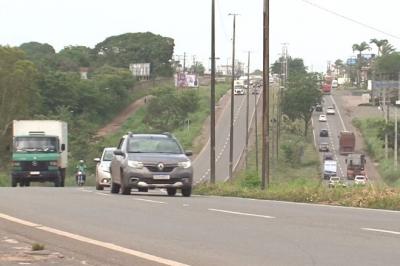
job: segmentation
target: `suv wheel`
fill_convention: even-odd
[[[182,188],[182,195],[185,197],[189,197],[191,196],[192,188],[190,187],[184,187],[186,188]]]
[[[169,196],[175,196],[175,195],[177,191],[177,189],[175,188],[167,188],[167,192]]]
[[[96,190],[103,190],[104,188],[104,187],[97,183],[96,184]]]
[[[148,188],[138,188],[138,191],[141,192],[148,192]]]
[[[11,177],[11,185],[12,187],[16,187],[18,183],[18,181],[15,177]]]
[[[131,188],[130,187],[126,187],[122,182],[121,187],[121,194],[126,195],[130,195],[131,191]]]

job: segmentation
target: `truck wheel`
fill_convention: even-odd
[[[30,181],[25,181],[24,184],[25,186],[29,187],[30,185]]]
[[[12,187],[16,187],[18,183],[18,181],[15,177],[11,177],[11,185]]]
[[[191,196],[192,188],[190,187],[186,187],[181,189],[183,190],[181,191],[183,196],[185,197],[189,197]]]
[[[103,190],[104,188],[104,187],[97,183],[96,184],[96,190]]]
[[[66,170],[64,169],[62,169],[60,170],[61,178],[60,186],[63,187],[65,186],[65,176]]]

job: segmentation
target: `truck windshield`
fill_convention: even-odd
[[[57,152],[58,150],[58,142],[56,137],[17,137],[14,141],[14,151],[17,152]]]

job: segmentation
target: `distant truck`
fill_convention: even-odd
[[[336,176],[337,174],[337,162],[334,160],[325,160],[324,163],[324,170],[323,168],[324,179],[328,179],[332,176]]]
[[[342,155],[353,153],[355,148],[355,136],[354,132],[346,131],[341,131],[339,137],[339,153]]]
[[[365,156],[364,154],[360,154],[352,153],[354,154],[349,154],[345,160],[347,168],[347,179],[352,180],[356,177],[354,176],[360,175],[365,176],[365,165],[366,161]]]
[[[23,186],[29,186],[31,181],[38,182],[43,182],[47,181],[54,182],[54,186],[59,187],[64,185],[68,160],[68,130],[66,122],[51,120],[13,120],[13,144],[12,161],[11,184],[14,188],[18,185]]]
[[[322,86],[322,93],[325,94],[329,94],[327,95],[331,94],[332,84],[327,83],[323,83]]]

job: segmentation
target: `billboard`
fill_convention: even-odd
[[[175,76],[175,86],[178,87],[198,87],[199,85],[199,83],[197,75],[194,74],[178,73]]]
[[[140,77],[146,77],[150,76],[150,63],[138,63],[134,64],[130,64],[129,67],[130,71],[132,72],[133,76]]]

